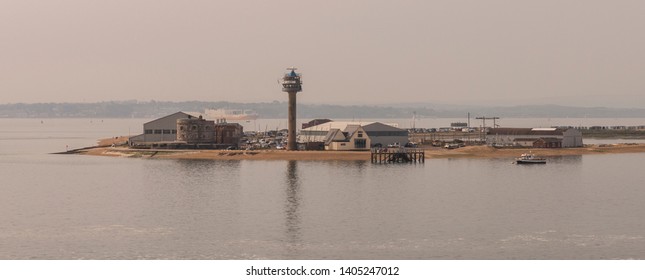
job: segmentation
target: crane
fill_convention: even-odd
[[[483,127],[485,130],[486,126],[485,124],[486,120],[493,120],[493,128],[497,127],[496,123],[495,123],[497,119],[501,119],[498,117],[487,117],[484,116],[480,117],[476,117],[476,119],[481,119],[483,123]]]
[[[497,126],[495,122],[497,119],[501,119],[498,117],[487,117],[483,116],[481,117],[476,117],[476,119],[481,119],[482,121],[482,129],[480,129],[480,140],[485,139],[484,136],[486,133],[486,123],[485,125],[486,120],[493,120],[493,126],[494,128]]]

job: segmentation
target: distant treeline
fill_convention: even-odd
[[[632,108],[634,109],[595,107],[591,108],[550,105],[536,105],[501,107],[448,106],[427,104],[416,107],[412,105],[375,106],[298,104],[298,118],[362,119],[385,118],[411,118],[415,115],[420,118],[425,117],[450,118],[464,118],[469,112],[473,118],[479,116],[551,118],[640,118],[645,117],[645,109]],[[9,118],[153,118],[167,115],[178,111],[193,112],[202,112],[207,108],[244,109],[255,110],[261,118],[286,118],[288,104],[284,102],[246,103],[187,101],[183,102],[137,101],[112,101],[93,103],[68,103],[0,104],[0,117]]]
[[[584,138],[609,138],[630,139],[645,139],[645,130],[640,129],[628,128],[623,129],[582,129],[580,130]]]

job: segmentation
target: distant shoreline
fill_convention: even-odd
[[[410,118],[415,111],[417,117],[438,118],[465,118],[468,113],[479,116],[486,115],[504,116],[504,118],[645,118],[645,108],[603,107],[604,103],[597,106],[565,106],[538,104],[495,106],[486,105],[478,106],[466,106],[459,104],[419,103],[396,103],[367,105],[359,104],[350,105],[316,104],[298,103],[299,118],[304,119],[331,116],[336,119],[353,119],[359,115],[361,119]],[[241,108],[256,111],[262,119],[287,118],[286,101],[246,103],[219,101],[215,102],[205,101],[147,101],[123,100],[86,103],[26,103],[0,104],[0,118],[138,118],[155,118],[181,111],[201,112],[206,108]]]
[[[219,160],[274,160],[333,161],[370,161],[370,151],[294,151],[272,150],[176,150],[160,149],[156,150],[140,149],[132,149],[124,147],[94,147],[76,151],[73,153],[85,155],[118,157],[139,158],[182,159]],[[457,158],[514,158],[525,152],[530,151],[540,156],[549,157],[600,154],[641,153],[645,152],[645,144],[618,144],[602,145],[589,145],[579,148],[564,148],[556,149],[534,148],[495,148],[487,146],[469,146],[456,149],[445,149],[433,147],[424,147],[426,159]]]

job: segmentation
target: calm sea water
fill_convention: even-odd
[[[511,159],[432,159],[423,164],[381,165],[358,161],[234,161],[132,159],[47,154],[65,149],[92,145],[97,138],[138,133],[144,120],[90,120],[86,119],[26,120],[0,119],[0,259],[616,259],[645,259],[645,174],[642,170],[645,154],[586,155],[550,158],[546,166],[520,166],[511,164]]]

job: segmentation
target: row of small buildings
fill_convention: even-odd
[[[199,116],[195,116],[182,112],[178,112],[143,124],[143,133],[129,138],[130,147],[149,148],[219,148],[238,147],[243,135],[243,127],[237,123],[228,123],[222,120],[206,120]],[[409,142],[409,130],[398,128],[398,124],[390,124],[378,122],[347,122],[316,119],[304,124],[297,138],[298,148],[304,150],[368,150],[373,147],[404,146]],[[578,130],[573,128],[488,128],[484,137],[487,144],[497,146],[513,146],[543,148],[558,148],[583,147],[582,133]]]
[[[398,145],[402,146],[409,142],[408,130],[398,128],[396,124],[386,124],[378,122],[340,122],[327,120],[327,121],[310,126],[304,125],[297,138],[297,142],[306,149],[329,150],[368,150],[372,147],[377,147],[391,145]]]
[[[331,121],[303,128],[298,136],[298,142],[306,145],[308,149],[345,150],[366,150],[372,147],[403,146],[409,142],[408,130],[398,128],[395,124],[386,124],[378,122],[359,123],[355,122],[336,122]],[[491,128],[487,130],[485,140],[487,144],[497,146],[531,147],[538,148],[559,148],[582,147],[583,143],[582,134],[579,130],[571,128]]]
[[[129,138],[129,146],[137,148],[227,148],[233,146],[237,148],[244,134],[242,126],[236,123],[227,123],[223,121],[204,120],[201,116],[196,117],[183,112],[178,112],[143,124],[143,133]],[[329,120],[325,120],[316,125],[312,125],[302,130],[297,138],[299,149],[308,150],[368,150],[374,146],[383,146],[392,144],[403,145],[408,142],[408,131],[389,124],[385,124],[378,122],[336,122]]]

